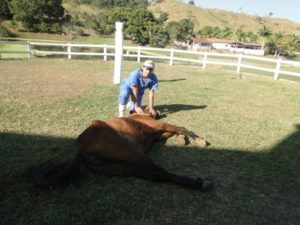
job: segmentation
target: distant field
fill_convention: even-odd
[[[24,182],[24,173],[30,166],[39,164],[49,159],[61,160],[72,157],[76,150],[74,146],[75,139],[93,119],[106,119],[116,116],[117,106],[118,85],[112,85],[113,61],[92,60],[34,59],[32,60],[0,60],[0,203],[1,213],[0,224],[28,224],[32,225],[49,224],[120,224],[136,224],[140,225],[159,224],[187,225],[194,224],[251,225],[256,224],[267,225],[274,224],[295,225],[299,224],[300,206],[300,150],[300,82],[281,80],[275,81],[271,78],[245,72],[241,78],[234,72],[221,67],[209,67],[204,71],[201,66],[187,65],[175,65],[171,67],[166,63],[158,63],[156,69],[159,79],[159,89],[155,97],[156,107],[168,115],[163,120],[192,130],[207,139],[211,144],[206,150],[197,149],[193,142],[184,147],[175,147],[173,138],[164,145],[155,145],[150,156],[155,162],[168,170],[176,173],[195,177],[210,175],[215,179],[215,190],[209,193],[202,193],[163,183],[156,183],[135,178],[100,177],[85,171],[77,182],[67,187],[47,190],[40,190]],[[140,64],[124,61],[122,77]]]

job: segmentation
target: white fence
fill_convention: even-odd
[[[209,65],[219,65],[228,66],[236,68],[236,72],[241,73],[242,68],[268,72],[272,74],[274,79],[278,79],[280,75],[284,75],[300,77],[300,62],[286,60],[282,60],[281,58],[276,59],[238,54],[229,54],[205,52],[185,51],[187,50],[169,49],[155,48],[143,47],[123,46],[123,57],[134,58],[139,62],[144,58],[160,59],[161,60],[168,61],[171,66],[173,65],[175,61],[196,63],[201,65],[205,69]],[[98,56],[103,57],[103,60],[108,60],[108,57],[114,57],[115,46],[103,44],[102,45],[96,44],[83,44],[61,43],[29,42],[0,41],[0,45],[10,45],[12,44],[23,45],[24,51],[6,51],[0,48],[0,56],[3,54],[26,54],[28,58],[35,56],[44,56],[44,57],[56,55],[62,55],[70,59],[74,56]],[[59,50],[49,50],[50,47],[59,48]],[[47,47],[47,50],[38,49]]]

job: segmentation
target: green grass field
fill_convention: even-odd
[[[271,78],[257,74],[243,73],[242,79],[233,71],[219,67],[209,66],[205,71],[199,66],[175,65],[171,67],[166,63],[158,63],[156,69],[160,82],[160,86],[155,98],[156,107],[168,115],[162,120],[193,130],[212,144],[206,149],[198,149],[193,142],[184,147],[176,147],[172,138],[164,145],[155,145],[149,155],[157,164],[174,173],[196,177],[210,175],[215,179],[215,189],[207,194],[164,183],[156,183],[132,177],[101,177],[84,170],[79,179],[68,187],[45,190],[38,189],[25,182],[24,176],[28,168],[50,159],[62,160],[73,157],[76,152],[75,143],[76,137],[95,119],[106,119],[116,116],[117,106],[118,86],[112,84],[113,76],[113,61],[91,60],[34,59],[32,60],[0,60],[0,213],[0,224],[28,224],[33,225],[52,224],[120,224],[154,225],[158,224],[187,225],[193,224],[252,225],[298,225],[300,220],[300,82],[281,80],[275,81]],[[123,65],[123,77],[134,68],[140,66],[134,62],[125,61]]]

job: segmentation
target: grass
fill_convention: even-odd
[[[61,160],[72,157],[76,151],[74,144],[76,138],[93,119],[107,119],[116,115],[118,86],[112,84],[113,62],[96,60],[36,59],[32,60],[0,60],[0,200],[1,224],[146,224],[218,224],[227,225],[236,224],[270,224],[295,225],[299,223],[300,207],[300,151],[300,101],[299,82],[281,80],[275,81],[270,78],[244,72],[242,80],[232,71],[219,67],[210,66],[205,71],[199,66],[169,65],[158,62],[156,69],[160,82],[160,87],[155,97],[156,107],[168,114],[164,121],[186,127],[206,138],[212,144],[205,150],[198,150],[194,144],[179,148],[173,145],[173,140],[168,141],[165,146],[155,145],[150,155],[155,162],[170,171],[195,177],[209,175],[215,179],[215,190],[209,193],[202,193],[163,183],[155,183],[135,178],[100,177],[84,171],[80,179],[68,187],[46,190],[39,190],[24,182],[24,174],[28,168],[52,158]],[[125,61],[123,65],[123,77],[139,64],[133,62]]]
[[[26,52],[27,50],[27,46],[25,45],[7,44],[0,44],[0,51],[22,51]],[[0,59],[5,59],[9,58],[16,59],[21,59],[28,58],[28,54],[24,53],[0,53]]]

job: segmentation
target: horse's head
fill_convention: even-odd
[[[162,114],[159,110],[156,110],[156,114],[155,116],[149,112],[150,111],[146,108],[144,111],[144,113],[142,114],[135,113],[135,112],[130,114],[129,116],[130,118],[140,116],[148,117],[150,118],[157,119],[157,120],[161,118]]]

